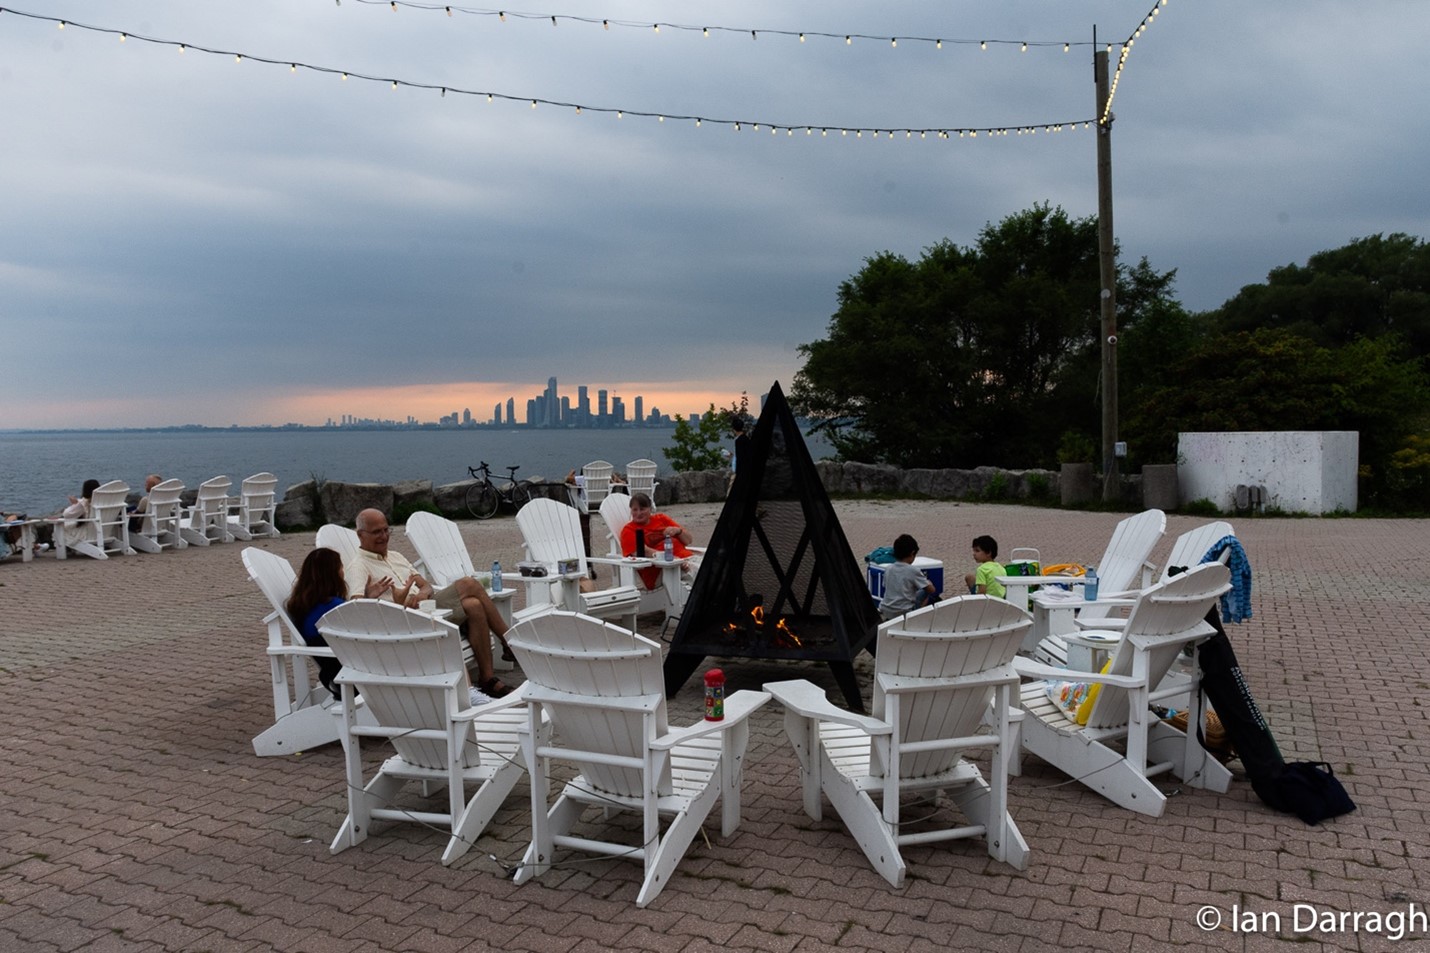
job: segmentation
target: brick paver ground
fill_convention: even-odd
[[[979,840],[908,850],[909,883],[895,891],[873,873],[832,811],[815,824],[801,810],[794,759],[773,704],[755,715],[741,832],[692,847],[669,886],[647,910],[635,909],[636,866],[583,858],[518,888],[503,875],[523,851],[530,816],[523,783],[472,852],[449,869],[438,862],[443,836],[411,825],[380,825],[365,844],[335,856],[326,849],[346,810],[338,745],[282,758],[255,758],[249,741],[272,717],[261,618],[268,608],[239,563],[240,544],[96,562],[80,558],[0,565],[0,717],[5,768],[0,780],[0,951],[437,951],[492,948],[549,953],[607,950],[920,951],[951,947],[1012,951],[1199,949],[1262,950],[1296,939],[1312,948],[1371,950],[1424,947],[1430,861],[1430,730],[1430,640],[1430,522],[1410,520],[1241,519],[1235,523],[1255,568],[1255,619],[1230,630],[1243,664],[1288,756],[1331,761],[1360,810],[1317,828],[1267,810],[1240,776],[1225,796],[1185,789],[1156,821],[1118,809],[1033,758],[1011,788],[1011,807],[1033,853],[1024,873],[989,860]],[[1038,545],[1046,560],[1095,560],[1118,516],[991,505],[863,501],[836,504],[856,554],[913,531],[926,555],[946,560],[950,582],[968,568],[968,540],[989,531],[1005,546]],[[462,527],[480,563],[518,558],[516,526],[508,519]],[[833,686],[820,666],[729,663],[730,690],[799,675]],[[671,507],[702,538],[715,524],[717,505]],[[258,543],[296,563],[312,544],[312,533]],[[696,679],[671,702],[676,724],[695,718],[700,700]],[[1392,943],[1394,925],[1367,916],[1418,912],[1405,943]],[[1193,519],[1172,516],[1158,559]],[[1306,929],[1309,914],[1347,919]],[[1221,916],[1219,929],[1201,930],[1197,917]]]

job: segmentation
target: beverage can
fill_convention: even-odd
[[[721,721],[724,717],[725,677],[721,669],[711,669],[704,675],[705,695],[705,721]]]

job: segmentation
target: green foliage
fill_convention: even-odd
[[[1221,515],[1220,510],[1214,502],[1206,498],[1199,498],[1181,506],[1178,511],[1185,515],[1203,517],[1213,517]]]
[[[425,512],[439,515],[444,515],[432,500],[412,500],[395,504],[391,522],[395,524],[405,524],[409,517],[416,512]]]
[[[981,494],[982,499],[988,501],[999,501],[1008,499],[1013,494],[1004,473],[998,472],[992,476]]]
[[[728,415],[724,412],[717,412],[712,402],[694,426],[683,416],[676,420],[673,436],[673,446],[664,449],[663,453],[676,471],[689,471],[717,469],[727,465],[719,445],[728,426]]]
[[[1281,328],[1206,337],[1187,356],[1173,364],[1164,384],[1141,391],[1131,406],[1124,405],[1124,434],[1166,459],[1172,459],[1178,432],[1308,430],[1358,430],[1361,462],[1368,468],[1370,502],[1387,490],[1391,457],[1422,424],[1430,407],[1430,380],[1417,360],[1407,358],[1396,336],[1362,339],[1334,350]]]
[[[1213,314],[1218,324],[1229,331],[1249,331],[1261,328],[1283,328],[1323,346],[1346,346],[1358,338],[1397,334],[1419,358],[1430,354],[1430,244],[1401,232],[1385,236],[1378,234],[1353,241],[1343,247],[1311,255],[1305,266],[1290,264],[1270,271],[1266,283],[1247,286]]]
[[[1413,434],[1408,436],[1403,446],[1391,454],[1384,480],[1383,495],[1379,502],[1393,510],[1423,513],[1430,511],[1430,434]]]
[[[1028,499],[1035,501],[1045,501],[1051,498],[1051,481],[1047,475],[1040,473],[1029,473],[1026,478],[1026,482],[1028,489]]]
[[[1057,463],[1099,463],[1100,454],[1092,437],[1083,431],[1068,430],[1063,433],[1060,439],[1057,454]]]
[[[983,228],[974,247],[965,249],[945,240],[926,249],[918,263],[888,252],[867,259],[863,270],[841,284],[826,338],[800,346],[805,362],[792,388],[792,406],[827,435],[840,458],[910,467],[1025,466],[1049,462],[1059,435],[1084,417],[1097,420],[1097,403],[1079,399],[1095,393],[1099,335],[1097,229],[1095,218],[1073,219],[1044,203]],[[1119,279],[1119,295],[1127,294],[1129,322],[1164,299],[1174,274],[1156,274],[1144,262]]]

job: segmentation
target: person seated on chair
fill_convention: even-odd
[[[998,545],[995,539],[988,535],[981,535],[972,540],[972,554],[977,567],[976,571],[965,575],[965,582],[971,594],[985,594],[1000,598],[1006,598],[1006,589],[996,578],[1006,574],[1005,568],[996,561]]]
[[[327,646],[326,640],[318,629],[319,621],[327,612],[346,601],[348,589],[344,576],[342,558],[335,550],[319,547],[311,551],[304,560],[296,578],[293,590],[285,605],[290,618],[294,620],[306,644],[310,646]],[[334,658],[318,658],[319,682],[338,700],[342,693],[333,681],[343,666]],[[385,587],[380,579],[369,579],[364,588],[363,597],[378,598]],[[469,701],[472,706],[488,703],[492,698],[475,689],[469,689]]]
[[[922,571],[914,568],[913,563],[919,551],[918,543],[910,534],[903,534],[895,539],[893,546],[894,562],[886,566],[884,573],[884,594],[880,606],[881,617],[886,621],[921,607],[937,602],[940,594],[932,583]]]
[[[365,509],[357,515],[355,522],[360,548],[359,553],[343,567],[350,599],[366,596],[386,599],[414,609],[422,599],[434,599],[439,608],[451,610],[448,620],[464,628],[478,666],[478,689],[495,699],[513,691],[494,674],[490,637],[495,634],[504,646],[503,658],[509,654],[505,638],[507,627],[495,605],[477,580],[465,577],[439,591],[413,569],[412,564],[399,553],[389,551],[390,530],[387,518],[379,509]],[[368,583],[375,580],[378,585],[375,596],[369,593]]]
[[[698,568],[700,556],[687,547],[694,540],[690,532],[664,513],[653,513],[650,496],[642,491],[631,495],[630,510],[632,519],[621,529],[621,549],[626,556],[642,556],[658,561],[663,559],[665,539],[671,539],[673,556],[682,562],[682,575],[693,575]],[[654,589],[660,585],[661,570],[656,566],[636,570],[647,588]]]
[[[165,479],[160,474],[150,474],[145,478],[143,495],[139,497],[130,512],[130,532],[137,532],[142,530],[145,515],[147,511],[149,495],[155,487]]]
[[[54,537],[54,527],[57,522],[63,522],[67,530],[74,528],[80,520],[88,518],[90,514],[90,504],[93,493],[102,484],[96,479],[87,479],[83,484],[81,493],[78,497],[70,496],[68,505],[60,510],[45,516],[42,523],[36,529],[36,550],[39,551],[50,544]]]

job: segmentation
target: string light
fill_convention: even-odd
[[[479,93],[450,86],[442,86],[400,79],[384,78],[291,60],[278,60],[236,52],[193,46],[195,51],[216,55],[232,55],[239,64],[246,58],[262,64],[288,66],[290,73],[296,73],[299,67],[316,72],[339,75],[343,81],[354,78],[370,82],[386,82],[395,90],[400,86],[437,91],[445,99],[448,91],[465,95],[484,95],[489,104],[499,98],[505,101],[526,101],[533,110],[540,104],[573,109],[578,116],[586,109],[614,114],[621,120],[628,111],[632,116],[655,119],[663,124],[666,117],[693,120],[698,129],[707,121],[741,131],[746,122],[725,119],[590,106],[533,97],[489,92]],[[183,54],[192,44],[144,36],[126,31],[77,23],[0,6],[0,14],[8,13],[40,21],[48,21],[92,32],[115,34],[122,43],[131,37],[141,42],[175,47]],[[751,124],[756,132],[765,124],[775,136],[782,128],[791,138],[795,128],[805,128],[807,135],[812,135],[814,126],[810,124],[773,124],[756,122]],[[941,139],[952,138],[947,130],[905,128],[905,140],[911,140],[915,131],[922,140],[931,132]],[[990,136],[1008,134],[1005,127],[988,127],[977,129],[958,130],[960,137],[976,138],[980,130]],[[863,129],[856,127],[820,126],[820,136],[825,139],[833,128],[846,138],[852,129],[856,138],[863,138]],[[1076,130],[1077,122],[1047,123],[1043,129],[1061,131],[1065,124]],[[895,130],[871,129],[871,136],[876,139],[885,130],[892,141]],[[1081,120],[1084,129],[1090,128],[1096,120]],[[1028,133],[1037,132],[1036,127],[1026,127]]]
[[[852,45],[852,39],[890,39],[871,34],[801,30],[788,30],[727,26],[699,26],[666,22],[654,25],[649,21],[630,21],[610,18],[540,12],[521,12],[427,3],[420,0],[357,0],[359,4],[388,6],[395,11],[400,6],[419,11],[443,11],[449,18],[456,12],[477,17],[496,17],[503,23],[513,20],[544,20],[556,25],[557,21],[592,25],[599,24],[606,31],[613,26],[640,29],[660,33],[661,29],[681,31],[700,31],[704,37],[709,37],[712,30],[750,35],[755,40],[760,34],[792,37],[803,43],[809,37],[844,40],[846,45]],[[986,51],[988,43],[1011,45],[1017,43],[1024,51],[1031,46],[1055,46],[1092,45],[1084,41],[1036,41],[1004,39],[948,39],[950,43],[969,45],[977,43]],[[908,42],[930,43],[942,50],[943,38],[905,35],[902,39]],[[897,48],[897,42],[891,42],[891,48]]]
[[[1102,113],[1098,119],[1098,124],[1109,124],[1112,119],[1112,105],[1123,70],[1129,57],[1136,38],[1140,37],[1155,19],[1161,8],[1166,6],[1168,0],[1155,0],[1151,10],[1146,14],[1133,32],[1122,45],[1117,65],[1110,80],[1108,93]],[[1109,53],[1111,49],[1110,43],[1108,47]]]

